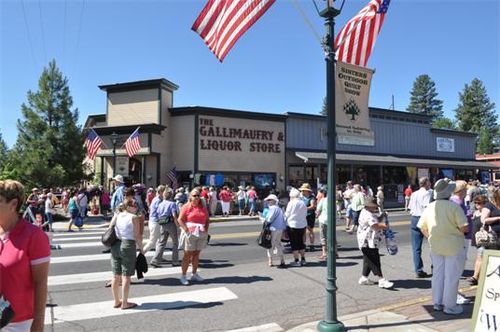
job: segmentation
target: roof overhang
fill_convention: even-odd
[[[460,160],[438,160],[419,158],[400,157],[387,155],[346,154],[341,153],[336,153],[336,161],[341,162],[372,164],[378,164],[402,166],[439,167],[472,168],[476,168],[487,169],[496,168],[495,164],[472,160],[468,161]],[[306,163],[325,162],[327,159],[327,154],[323,152],[309,152],[297,151],[294,155],[306,162]]]

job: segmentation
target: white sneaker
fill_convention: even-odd
[[[189,281],[187,279],[185,275],[182,275],[180,279],[181,284],[184,285],[189,285]]]
[[[193,281],[201,282],[205,280],[197,273],[195,273],[191,275],[190,280]]]
[[[358,281],[358,284],[363,285],[373,285],[374,283],[373,281],[366,277],[363,276],[362,275]]]
[[[383,278],[378,280],[378,286],[381,288],[388,289],[393,287],[394,283],[387,280],[388,279]]]
[[[471,300],[465,297],[459,293],[457,295],[457,299],[456,304],[460,305],[469,304],[471,303]]]

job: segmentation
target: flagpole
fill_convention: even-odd
[[[337,319],[336,286],[336,232],[336,212],[335,197],[336,167],[335,163],[336,155],[336,133],[335,102],[335,61],[334,38],[334,18],[341,13],[333,7],[333,1],[327,0],[327,7],[318,14],[325,19],[326,34],[324,40],[324,44],[326,67],[326,81],[327,127],[327,158],[328,162],[327,179],[327,254],[326,310],[325,319],[319,322],[317,327],[319,331],[337,332],[346,330],[344,324]]]

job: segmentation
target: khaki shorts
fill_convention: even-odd
[[[200,251],[206,247],[207,245],[208,237],[208,233],[206,232],[200,232],[198,237],[192,234],[189,234],[185,239],[184,251]]]
[[[136,244],[134,240],[123,240],[121,241],[117,241],[111,248],[111,263],[113,274],[116,275],[131,276],[135,274],[136,254]]]

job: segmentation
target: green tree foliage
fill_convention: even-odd
[[[327,106],[326,97],[323,98],[323,103],[322,108],[320,112],[320,114],[326,116],[327,114]]]
[[[6,164],[8,156],[8,150],[7,145],[2,136],[2,133],[0,133],[0,173],[3,169],[5,164]]]
[[[446,117],[443,117],[433,121],[432,126],[433,128],[446,129],[452,130],[456,130],[456,126],[454,122],[450,119]]]
[[[435,84],[429,76],[424,74],[417,77],[413,84],[410,98],[410,102],[406,110],[411,113],[415,113],[424,114],[432,116],[434,121],[435,120],[439,119],[444,115],[442,110],[443,104],[442,100],[437,99],[438,94],[436,90]]]
[[[469,132],[480,133],[482,128],[487,127],[490,133],[498,133],[497,117],[495,114],[495,104],[491,102],[487,94],[487,92],[481,80],[474,78],[470,85],[466,84],[463,90],[459,95],[460,102],[455,112],[458,128],[461,130]]]
[[[27,91],[27,104],[23,103],[21,107],[23,119],[19,119],[17,124],[18,132],[18,137],[11,155],[11,161],[16,166],[17,176],[21,181],[31,184],[48,187],[77,183],[84,178],[82,163],[84,156],[82,129],[77,125],[78,117],[78,109],[71,110],[73,103],[67,80],[58,69],[55,60],[51,60],[48,67],[44,69],[39,80],[37,92]]]
[[[492,135],[490,131],[487,127],[483,127],[480,132],[477,149],[477,153],[484,154],[489,154],[493,153],[494,144],[493,142]]]

